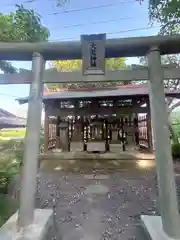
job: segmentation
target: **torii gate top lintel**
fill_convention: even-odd
[[[82,59],[81,41],[68,41],[66,42],[45,42],[29,43],[11,42],[7,43],[3,42],[0,43],[0,50],[1,54],[0,56],[0,60],[19,61],[32,61],[32,55],[34,52],[38,52],[42,54],[45,60],[59,60],[78,59]],[[151,47],[158,46],[160,51],[160,55],[169,54],[174,54],[180,52],[180,35],[175,35],[171,36],[159,36],[137,37],[130,38],[108,39],[105,42],[105,57],[108,58],[128,57],[145,56]]]

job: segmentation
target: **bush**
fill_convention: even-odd
[[[20,172],[20,169],[23,163],[24,146],[24,142],[22,140],[20,141],[15,140],[12,140],[8,141],[4,141],[3,144],[1,143],[2,148],[0,156],[0,193],[7,193],[8,185],[10,181],[14,176],[15,175]],[[44,147],[43,143],[43,139],[41,137],[40,144],[40,152],[43,152],[43,147]]]
[[[178,143],[174,143],[171,145],[172,151],[172,155],[173,159],[177,160],[178,158],[180,161],[180,144]]]
[[[7,141],[3,146],[3,150],[1,151],[0,158],[0,193],[4,193],[5,194],[7,193],[8,185],[11,179],[18,173],[19,173],[21,165],[22,165],[23,157],[23,142]]]
[[[24,144],[23,141],[11,140],[9,141],[4,141],[0,143],[2,147],[0,157],[0,227],[17,209],[17,202],[13,199],[9,198],[7,195],[9,188],[9,182],[13,182],[14,178],[20,171],[23,161]],[[41,139],[40,146],[40,150],[44,149],[43,148],[43,139]]]
[[[1,195],[0,193],[0,227],[8,220],[11,215],[15,213],[18,208],[18,204],[15,199],[12,199],[10,198],[6,195]]]

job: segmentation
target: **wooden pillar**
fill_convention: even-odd
[[[153,152],[153,142],[152,133],[151,120],[151,116],[149,112],[147,115],[147,126],[148,140],[148,145],[150,152]]]
[[[127,146],[129,142],[128,141],[128,135],[127,130],[129,125],[128,120],[129,119],[125,118],[124,123],[124,128],[125,126],[124,133],[125,139],[125,143]]]
[[[117,139],[119,142],[120,138],[120,120],[118,116],[117,121]]]
[[[122,149],[123,151],[127,151],[126,150],[125,143],[126,145],[125,138],[124,125],[124,119],[125,118],[121,117],[121,127],[122,137],[121,135]]]
[[[104,141],[104,123],[102,119],[101,125],[102,123],[101,128],[102,133],[101,136],[101,140]]]
[[[139,145],[139,131],[138,120],[138,116],[136,113],[133,121],[134,123],[134,129],[135,129],[134,133],[135,143],[137,145]]]
[[[91,124],[92,124],[92,119],[90,115],[89,119],[90,131],[90,140],[92,140],[93,132],[92,133],[93,129],[93,128]]]
[[[88,142],[89,137],[89,133],[88,135],[89,131],[89,120],[90,119],[86,118],[86,142]]]
[[[84,117],[81,117],[81,121],[82,133],[82,137],[83,147],[83,151],[87,151],[87,145],[85,139],[85,124]]]
[[[65,121],[63,122],[61,122],[60,125],[60,129],[61,143],[61,147],[62,151],[66,152],[69,151],[69,140],[68,131],[68,127],[69,127],[67,122]]]
[[[74,103],[74,118],[73,116],[74,120],[74,123],[72,127],[72,139],[75,141],[79,141],[79,136],[80,132],[79,131],[78,120],[79,106],[79,102],[76,100]],[[74,125],[74,130],[73,128]]]
[[[45,112],[44,127],[44,152],[47,152],[48,151],[49,137],[49,119],[46,107],[45,108]]]
[[[133,126],[132,121],[132,114],[129,114],[128,119],[128,131],[127,136],[128,142],[131,146],[133,143],[133,137],[134,139],[133,132],[133,128],[132,124]]]
[[[148,110],[147,113],[147,127],[148,141],[148,147],[151,153],[152,151],[153,153],[153,142],[152,131],[151,120],[150,105],[149,99],[148,98],[147,105]]]
[[[71,143],[70,136],[70,119],[66,120],[68,121],[68,127],[67,132],[68,146],[68,152],[69,152],[71,147],[69,146],[71,146],[70,141]]]
[[[73,138],[73,118],[71,118],[70,125],[70,137],[71,135],[70,140],[71,142]]]
[[[110,151],[109,143],[108,134],[108,121],[106,118],[105,123],[105,149],[106,151]]]
[[[107,131],[109,132],[110,141],[112,141],[112,123],[108,123],[108,119],[107,121]],[[109,130],[110,131],[108,131],[108,130]]]
[[[85,117],[84,121],[85,119],[84,128],[85,126],[84,130],[85,128],[84,139],[84,147],[83,147],[85,152],[86,150],[87,152],[87,148],[88,136],[88,119]]]
[[[60,131],[59,127],[60,121],[60,116],[58,116],[56,122],[56,148],[59,149],[61,148],[60,137]]]
[[[77,124],[78,121],[77,116],[75,112],[75,116],[73,116],[71,124],[71,141],[76,141],[78,139],[77,134],[77,127],[78,129]]]

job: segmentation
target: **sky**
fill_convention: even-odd
[[[156,23],[152,28],[149,24],[148,15],[148,1],[146,0],[140,5],[136,0],[93,0],[89,1],[83,0],[69,0],[69,3],[62,7],[56,7],[56,0],[1,0],[1,12],[5,14],[15,11],[14,4],[23,4],[26,8],[34,10],[41,15],[42,24],[46,26],[50,31],[50,41],[59,41],[80,40],[80,34],[106,33],[106,38],[118,38],[156,35],[160,29]],[[28,96],[29,92],[29,85],[0,85],[0,107],[18,115],[23,116],[27,113],[27,105],[21,106],[14,100],[18,97]],[[18,68],[24,68],[31,69],[31,62],[13,62],[13,65]],[[129,64],[138,63],[138,58],[129,58],[125,61]]]

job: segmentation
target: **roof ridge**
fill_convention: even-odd
[[[17,116],[12,113],[4,109],[0,108],[0,115],[1,117],[3,113],[5,116],[3,117],[15,117]],[[1,113],[2,113],[2,114],[1,115]]]
[[[50,89],[46,88],[44,91],[44,94],[46,94],[65,92],[82,91],[91,91],[96,90],[94,91],[101,90],[106,90],[106,89],[110,90],[114,90],[118,88],[134,88],[145,87],[148,85],[143,83],[144,84],[119,84],[112,86],[102,87],[104,86],[100,87],[91,87],[87,88],[89,87],[79,88],[58,88]]]

